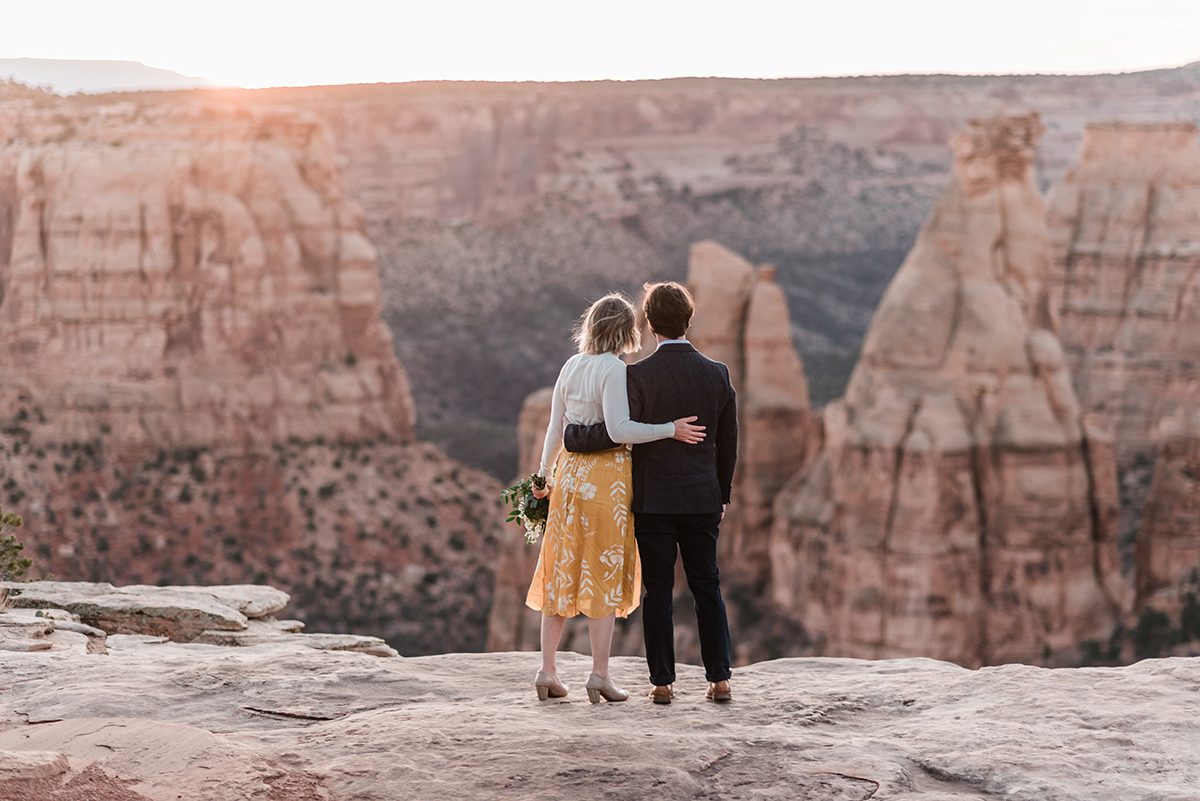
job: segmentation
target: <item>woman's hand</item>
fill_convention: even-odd
[[[531,493],[536,499],[541,500],[547,498],[551,493],[551,488],[548,483],[546,486],[540,489],[535,487],[531,489]]]
[[[699,418],[696,416],[689,417],[681,418],[674,421],[675,432],[673,438],[678,441],[688,444],[698,444],[704,440],[705,436],[705,427],[693,424]]]

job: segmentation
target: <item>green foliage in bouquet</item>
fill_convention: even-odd
[[[534,489],[544,489],[546,485],[545,477],[534,474],[501,491],[502,502],[510,508],[505,522],[516,522],[524,526],[526,542],[533,545],[544,531],[549,509],[549,498],[539,499],[532,494]]]

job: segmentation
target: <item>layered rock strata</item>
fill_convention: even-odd
[[[103,428],[125,443],[176,446],[261,444],[293,438],[411,437],[413,411],[406,379],[393,354],[391,337],[379,318],[380,290],[375,249],[365,236],[360,212],[341,187],[331,142],[322,127],[304,117],[200,104],[171,109],[116,102],[85,111],[62,100],[0,106],[0,122],[13,133],[0,148],[0,361],[6,375],[3,413],[37,409],[29,426],[56,441],[83,441]]]
[[[381,315],[378,264],[357,207],[344,192],[328,132],[304,113],[246,108],[225,94],[68,98],[30,92],[0,102],[0,272],[0,503],[26,517],[22,533],[37,574],[138,584],[273,583],[286,589],[305,618],[329,632],[371,627],[408,653],[483,648],[495,541],[497,482],[414,440],[412,400]]]
[[[955,175],[877,310],[845,398],[824,410],[825,444],[811,465],[779,495],[771,547],[772,600],[801,619],[822,653],[870,658],[924,654],[973,666],[1011,661],[1050,663],[1075,660],[1084,640],[1108,636],[1117,622],[1115,535],[1116,490],[1110,442],[1083,418],[1060,345],[1052,331],[1045,287],[1050,256],[1043,201],[1032,179],[1033,151],[1042,124],[1035,116],[996,118],[974,123],[954,139]]]
[[[229,646],[282,645],[333,651],[351,651],[389,658],[398,654],[378,637],[348,634],[305,634],[301,621],[279,620],[274,616],[289,604],[289,595],[273,587],[252,585],[180,586],[114,585],[109,583],[36,581],[0,583],[6,603],[0,605],[0,650],[27,652],[59,649],[87,653],[107,653],[108,636],[127,636],[141,643],[184,642]]]
[[[1051,280],[1053,303],[1060,317],[1060,336],[1073,370],[1080,403],[1114,434],[1122,464],[1153,457],[1163,423],[1182,409],[1200,407],[1200,202],[1200,142],[1194,122],[1149,124],[1115,123],[1088,126],[1080,160],[1050,192],[1048,206],[1053,254]]]
[[[1190,636],[1200,639],[1200,409],[1193,408],[1166,422],[1148,499],[1137,538],[1137,608],[1140,613],[1152,609],[1165,613],[1176,622],[1188,626]],[[1179,620],[1186,608],[1191,616],[1189,621]]]

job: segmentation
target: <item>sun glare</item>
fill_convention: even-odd
[[[203,78],[219,85],[258,86],[437,80],[565,80],[657,78],[687,75],[765,77],[922,72],[1110,72],[1180,64],[1200,57],[1200,4],[1184,0],[1053,2],[1012,0],[1000,15],[983,14],[978,6],[949,0],[917,0],[903,4],[882,0],[824,4],[751,0],[738,4],[661,0],[651,3],[616,0],[602,5],[528,0],[521,2],[301,2],[212,0],[199,15],[193,6],[140,0],[112,0],[102,3],[71,1],[6,9],[0,57],[133,60]]]

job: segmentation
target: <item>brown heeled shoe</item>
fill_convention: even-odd
[[[707,700],[722,703],[728,702],[732,700],[731,689],[728,679],[722,681],[710,683],[706,696]]]
[[[562,698],[567,696],[569,692],[569,688],[565,685],[554,675],[539,670],[535,680],[535,686],[539,700],[544,701],[550,698]]]
[[[670,704],[674,698],[673,685],[665,685],[663,686],[654,686],[648,696],[654,704],[666,705]]]

